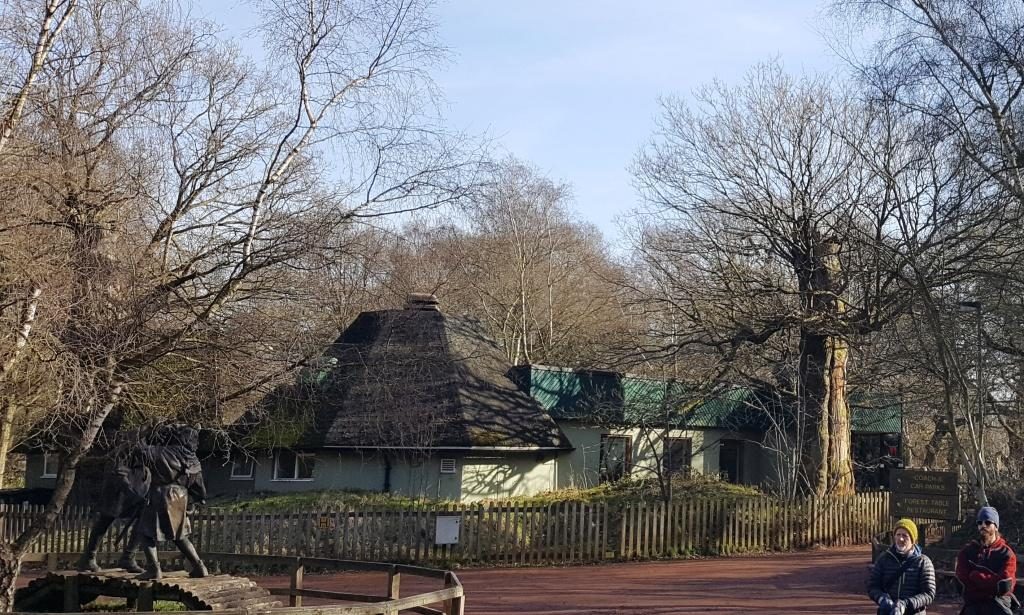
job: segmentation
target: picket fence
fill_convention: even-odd
[[[889,527],[889,494],[880,492],[850,496],[783,501],[767,498],[702,498],[660,503],[561,502],[546,504],[490,503],[417,506],[399,510],[349,510],[333,509],[271,513],[227,512],[209,508],[192,515],[192,540],[201,551],[264,555],[281,555],[440,565],[524,565],[580,563],[612,559],[641,559],[695,555],[722,555],[868,543],[873,535]],[[53,530],[35,541],[32,551],[70,553],[83,551],[93,518],[91,510],[70,506],[59,518]],[[0,539],[9,540],[25,529],[42,510],[39,506],[0,506]],[[460,526],[458,544],[435,545],[437,517],[458,517]],[[115,524],[105,536],[100,551],[115,553],[124,537],[121,525]]]

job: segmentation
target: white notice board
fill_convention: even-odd
[[[435,536],[435,544],[439,545],[452,544],[458,544],[459,540],[461,525],[461,516],[444,515],[446,516],[437,515],[436,519]]]

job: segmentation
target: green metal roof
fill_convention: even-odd
[[[732,387],[703,396],[679,382],[627,375],[618,372],[595,370],[576,370],[565,368],[533,365],[515,367],[515,380],[557,420],[597,421],[624,424],[670,424],[679,428],[710,428],[737,431],[765,431],[777,422],[792,422],[791,405],[787,409],[775,394],[747,387]],[[901,433],[900,405],[890,398],[852,394],[851,399],[851,431],[865,433]]]
[[[902,418],[901,407],[898,401],[894,398],[878,395],[864,395],[852,394],[850,398],[851,416],[851,431],[861,433],[902,433]]]

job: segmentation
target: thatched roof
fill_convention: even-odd
[[[405,309],[363,312],[326,351],[313,370],[307,372],[303,382],[287,391],[278,391],[268,400],[270,406],[284,407],[301,428],[275,421],[274,433],[279,437],[293,431],[293,442],[276,442],[297,449],[343,448],[373,448],[539,450],[572,449],[570,442],[543,408],[508,377],[511,367],[498,345],[486,336],[477,320],[443,314],[432,302],[416,301]]]

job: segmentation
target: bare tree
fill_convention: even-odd
[[[847,381],[850,340],[880,328],[907,302],[901,288],[893,290],[896,275],[888,264],[887,227],[893,221],[885,183],[869,173],[862,157],[886,134],[887,126],[878,123],[843,90],[820,80],[787,78],[773,65],[756,69],[742,88],[731,89],[717,84],[699,92],[699,106],[692,110],[676,99],[666,100],[660,135],[637,161],[635,175],[651,209],[638,233],[637,251],[656,282],[637,289],[650,311],[677,315],[680,330],[654,332],[659,339],[652,351],[671,354],[687,348],[711,349],[727,364],[756,348],[775,349],[762,362],[762,371],[772,376],[773,364],[788,355],[796,358],[797,370],[790,383],[804,421],[802,463],[807,491],[843,493],[853,490]]]
[[[41,5],[37,3],[16,2],[6,2],[0,17],[4,22],[23,19],[29,15],[35,29],[23,33],[35,36],[28,45],[24,45],[20,37],[10,38],[4,41],[10,53],[6,58],[5,74],[15,78],[14,82],[2,84],[3,92],[0,104],[0,153],[5,149],[22,117],[32,89],[54,45],[68,20],[77,8],[78,0],[48,0]],[[9,34],[24,32],[20,27],[4,29]]]
[[[0,17],[1,21],[18,20],[30,15],[36,16],[39,21],[33,21],[35,38],[31,44],[23,47],[17,39],[3,40],[3,47],[13,53],[4,55],[7,61],[5,73],[15,80],[1,84],[0,107],[0,156],[2,156],[22,117],[32,89],[51,49],[77,6],[77,0],[50,0],[41,7],[35,5],[32,9],[18,2],[6,3]],[[0,347],[3,354],[0,363],[0,387],[9,382],[14,371],[25,352],[35,322],[39,299],[43,291],[36,280],[21,280],[22,284],[0,275],[0,291],[5,295],[0,314],[13,307],[17,313],[12,341]],[[11,448],[15,427],[14,422],[18,406],[6,395],[0,398],[0,487],[3,483],[8,454]]]
[[[925,2],[921,1],[867,0],[836,3],[844,28],[855,36],[860,30],[849,25],[886,24],[870,53],[850,56],[868,96],[895,108],[915,126],[914,139],[922,145],[916,178],[898,183],[902,201],[900,257],[907,280],[918,296],[911,324],[905,327],[921,353],[918,368],[941,385],[942,395],[934,404],[942,410],[934,441],[948,433],[978,500],[986,503],[991,461],[985,434],[993,416],[986,410],[986,372],[997,382],[1010,382],[1019,351],[1021,304],[1013,296],[1020,285],[1020,217],[1024,194],[1020,177],[1024,148],[1019,131],[1021,108],[1018,99],[1024,83],[1021,9],[1019,4],[995,0]],[[975,319],[957,313],[964,304],[974,306]],[[932,224],[936,217],[945,220],[945,229]],[[994,418],[1008,428],[1001,411]]]
[[[399,297],[415,290],[430,290],[441,298],[443,309],[471,313],[482,320],[491,336],[503,345],[507,358],[514,364],[533,362],[591,366],[607,360],[603,351],[608,340],[624,327],[615,280],[625,273],[608,256],[602,237],[593,227],[577,220],[569,205],[569,187],[541,176],[536,170],[516,160],[507,159],[497,164],[484,189],[467,210],[465,218],[432,225],[399,235],[386,282]]]
[[[31,239],[51,265],[39,310],[48,325],[31,351],[57,359],[52,369],[61,387],[45,439],[62,452],[56,489],[43,515],[11,543],[0,546],[0,607],[9,610],[21,558],[30,543],[56,519],[73,485],[77,469],[114,409],[158,407],[145,393],[158,374],[180,383],[196,375],[195,365],[216,356],[237,324],[270,306],[284,306],[297,299],[295,270],[310,265],[308,254],[324,246],[337,231],[359,219],[458,202],[472,167],[444,134],[426,125],[414,95],[430,84],[422,70],[438,53],[425,7],[416,0],[385,2],[268,2],[263,7],[268,45],[277,64],[263,72],[173,5],[152,7],[116,0],[80,2],[38,75],[19,143],[18,172],[6,174],[20,192],[19,217],[4,219],[5,242],[18,247]],[[345,155],[343,173],[316,162],[329,145]]]

